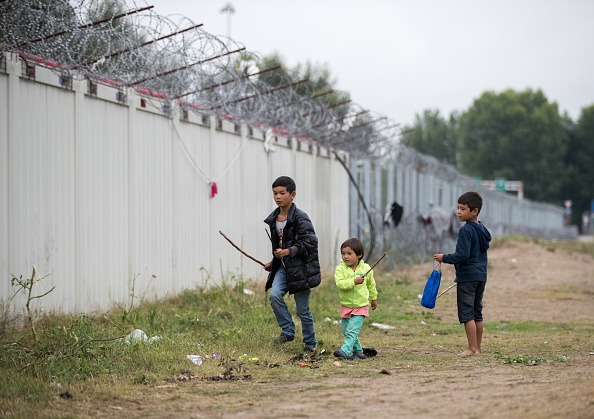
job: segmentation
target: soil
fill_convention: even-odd
[[[250,388],[236,387],[237,383],[203,382],[191,391],[185,390],[182,396],[174,384],[157,388],[137,405],[101,406],[96,412],[98,416],[115,416],[118,409],[124,409],[126,416],[161,417],[238,417],[244,418],[281,417],[354,418],[359,417],[390,418],[397,417],[458,418],[548,418],[553,417],[594,418],[594,342],[590,334],[587,350],[571,351],[571,362],[530,365],[493,362],[493,353],[462,357],[451,363],[453,368],[434,372],[418,371],[406,366],[385,366],[387,374],[378,369],[375,376],[353,377],[345,367],[344,373],[318,377],[314,381],[271,382],[252,382]],[[590,326],[594,324],[594,262],[592,257],[582,253],[544,247],[539,244],[505,240],[496,243],[489,251],[489,275],[484,302],[485,321],[515,321],[522,320],[559,323],[578,322]],[[432,263],[411,266],[402,272],[423,282],[432,268]],[[454,277],[453,267],[443,264],[442,291]],[[458,322],[455,309],[441,314],[444,321]],[[253,391],[254,398],[233,398],[233,391]],[[442,296],[455,306],[455,289]],[[455,354],[436,351],[431,355],[455,358]],[[405,349],[396,347],[393,351]]]

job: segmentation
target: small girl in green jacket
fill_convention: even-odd
[[[342,329],[345,339],[341,349],[334,352],[335,357],[349,360],[366,358],[358,338],[364,319],[369,316],[370,299],[372,311],[377,308],[377,290],[370,266],[363,261],[364,251],[363,243],[358,238],[350,238],[341,245],[341,262],[335,272],[335,282],[339,292],[341,307],[340,313]]]

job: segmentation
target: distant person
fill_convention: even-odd
[[[364,247],[362,242],[356,238],[350,238],[341,245],[341,261],[335,272],[335,282],[338,289],[341,304],[340,313],[343,334],[345,338],[342,347],[334,352],[335,357],[349,360],[356,359],[365,359],[366,356],[358,338],[361,329],[365,318],[369,316],[369,307],[374,311],[377,307],[377,292],[373,272],[368,264],[363,261]]]
[[[265,288],[266,292],[270,288],[270,303],[281,331],[280,336],[273,340],[277,343],[284,343],[294,340],[295,332],[295,325],[284,299],[286,293],[293,294],[296,305],[296,314],[301,319],[303,340],[305,345],[304,352],[308,354],[315,354],[317,350],[317,343],[314,326],[314,320],[309,305],[311,289],[321,284],[321,274],[318,256],[318,241],[311,221],[307,214],[298,208],[293,202],[296,195],[296,185],[292,178],[283,175],[275,180],[272,186],[274,200],[278,207],[263,221],[270,227],[271,233],[273,260],[265,264],[264,269],[270,272]]]
[[[434,259],[439,262],[454,264],[456,272],[458,317],[460,322],[464,324],[469,348],[458,355],[462,356],[481,353],[481,345],[483,330],[482,300],[487,279],[487,251],[491,237],[490,232],[477,220],[483,204],[481,196],[475,192],[467,192],[458,197],[457,214],[459,220],[467,223],[458,231],[456,246],[456,252],[452,254],[435,254]]]

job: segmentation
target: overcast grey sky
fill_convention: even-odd
[[[502,91],[509,88],[517,90],[541,88],[549,100],[557,103],[561,112],[567,111],[574,120],[578,118],[582,107],[594,104],[594,0],[391,0],[303,0],[297,1],[263,0],[145,0],[160,15],[183,15],[195,22],[204,24],[203,29],[215,35],[227,35],[227,16],[219,11],[230,1],[236,11],[231,18],[231,38],[245,45],[247,50],[266,55],[278,51],[290,66],[308,61],[327,65],[338,81],[338,89],[350,92],[354,101],[364,108],[383,114],[398,122],[412,125],[415,115],[426,109],[439,109],[444,117],[453,111],[464,111],[486,90]]]

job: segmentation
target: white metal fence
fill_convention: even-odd
[[[563,207],[519,198],[515,195],[485,189],[472,178],[461,174],[452,167],[439,162],[435,158],[421,154],[409,149],[401,149],[390,158],[375,161],[351,159],[350,169],[369,212],[368,216],[355,188],[351,184],[351,234],[365,239],[369,247],[373,241],[376,250],[388,250],[393,254],[391,268],[401,262],[407,263],[425,258],[436,253],[449,253],[455,250],[456,233],[460,226],[455,215],[458,196],[467,191],[478,191],[483,198],[483,207],[479,217],[494,236],[509,235],[519,235],[549,238],[576,239],[578,230],[574,227],[564,227]],[[403,207],[402,218],[395,227],[389,214],[390,206],[395,202]],[[375,228],[370,228],[370,217]]]
[[[310,215],[320,240],[320,261],[325,271],[331,273],[339,259],[339,245],[344,239],[356,235],[379,250],[392,251],[385,265],[417,260],[439,251],[453,251],[458,224],[451,217],[460,193],[478,189],[486,202],[480,217],[494,235],[511,234],[575,238],[576,230],[563,227],[563,208],[534,202],[506,194],[484,190],[471,179],[432,158],[401,147],[384,160],[355,160],[342,153],[367,205],[368,217],[345,170],[330,151],[305,141],[246,125],[230,118],[213,117],[195,108],[183,108],[155,94],[84,79],[62,79],[58,72],[39,66],[32,76],[18,55],[7,53],[0,64],[0,299],[10,298],[15,290],[10,284],[11,275],[29,277],[33,263],[41,274],[53,273],[33,294],[40,295],[55,285],[55,290],[38,302],[37,307],[66,311],[90,311],[129,302],[133,286],[135,296],[160,297],[200,285],[219,283],[225,278],[264,279],[262,268],[233,249],[217,232],[221,230],[247,252],[265,263],[272,256],[263,220],[274,207],[270,183],[280,175],[291,175],[297,182],[296,204]],[[390,225],[386,210],[394,201],[404,208],[399,226]],[[213,182],[219,192],[211,199]]]
[[[314,144],[256,129],[228,118],[204,117],[194,108],[189,113],[165,100],[108,83],[91,84],[91,80],[75,78],[65,85],[56,73],[39,65],[33,78],[25,72],[21,58],[7,53],[0,80],[0,299],[9,298],[15,290],[10,284],[11,275],[29,277],[34,263],[41,274],[53,273],[33,292],[36,296],[56,286],[55,290],[37,303],[37,307],[69,312],[94,310],[129,302],[133,285],[136,296],[166,296],[197,285],[220,283],[223,277],[241,276],[246,279],[264,279],[263,268],[234,250],[218,232],[222,231],[247,252],[265,263],[272,257],[263,219],[275,208],[270,185],[278,175],[291,175],[297,182],[296,205],[309,214],[320,238],[320,262],[325,269],[333,269],[337,260],[335,242],[348,238],[348,176],[334,156]],[[213,181],[219,192],[211,199]]]

